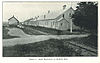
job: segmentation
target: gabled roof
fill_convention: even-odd
[[[63,16],[61,15],[70,10],[71,10],[75,11],[74,10],[71,6],[69,9],[64,9],[66,10],[61,9],[57,11],[52,12],[45,14],[46,16],[45,20],[43,15],[40,15],[38,19],[36,21],[42,21],[51,20],[55,20],[56,19],[57,20]],[[36,19],[32,19],[30,18],[29,20],[25,20],[24,22],[35,21],[35,20]]]
[[[59,17],[66,12],[70,10],[74,10],[73,11],[75,10],[71,7],[68,9],[64,9],[66,10],[61,9],[57,11],[52,12],[45,14],[46,16],[45,20],[46,19],[55,19]],[[38,20],[43,20],[44,18],[42,14],[41,16],[39,16]]]
[[[74,11],[74,10],[71,6],[70,8],[66,10],[60,14],[58,14],[60,15],[55,18],[58,19],[62,17],[62,14],[66,13],[66,12],[71,10]]]
[[[14,14],[12,17],[7,20],[11,20],[12,18],[17,19],[15,20],[19,22],[19,20],[14,17]]]

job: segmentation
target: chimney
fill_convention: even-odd
[[[50,10],[48,10],[48,15],[50,12]]]
[[[46,15],[44,15],[44,20],[46,17]]]
[[[66,8],[66,5],[63,5],[63,10],[67,9]]]

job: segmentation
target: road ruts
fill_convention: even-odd
[[[90,47],[79,44],[77,44],[74,42],[69,41],[65,41],[64,44],[66,46],[68,46],[72,48],[77,52],[75,53],[79,53],[80,55],[78,56],[97,56],[97,50]],[[76,56],[76,55],[75,54],[75,56]]]

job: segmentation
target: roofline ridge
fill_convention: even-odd
[[[9,20],[13,18],[15,18],[19,23],[19,20],[13,15],[12,17],[7,20]]]

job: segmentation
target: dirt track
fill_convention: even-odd
[[[46,40],[51,39],[68,39],[78,37],[87,37],[88,35],[89,34],[79,35],[31,35],[25,34],[21,29],[15,28],[9,29],[11,31],[7,32],[12,36],[20,36],[20,38],[7,39],[3,39],[3,46],[13,46],[17,44],[24,44],[37,42]]]

